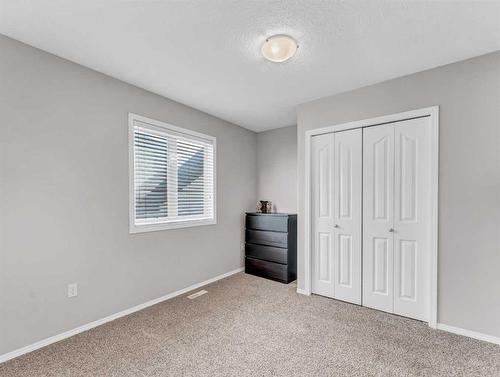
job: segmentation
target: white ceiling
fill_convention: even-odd
[[[143,88],[199,109],[247,128],[258,131],[296,124],[295,106],[300,103],[500,49],[500,1],[415,1],[375,0],[361,1],[225,0],[195,1],[41,0],[0,0],[0,33]],[[265,61],[259,51],[266,37],[277,33],[289,34],[298,40],[300,47],[295,57],[281,65]]]

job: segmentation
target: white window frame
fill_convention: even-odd
[[[130,234],[164,230],[217,224],[217,192],[216,147],[216,137],[204,134],[156,120],[132,113],[129,113],[128,120],[129,146],[128,144],[129,154],[129,230]],[[136,224],[135,201],[135,187],[134,183],[135,169],[134,146],[134,132],[135,122],[139,122],[151,126],[152,133],[155,129],[180,133],[209,141],[213,144],[213,216],[209,219],[195,219],[189,218],[176,221],[141,224]],[[210,174],[208,173],[205,168],[205,174]]]

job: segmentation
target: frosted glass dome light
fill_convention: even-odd
[[[296,53],[298,46],[297,42],[289,36],[285,35],[276,35],[271,37],[267,38],[261,49],[263,56],[267,59],[273,62],[283,62],[291,58]]]

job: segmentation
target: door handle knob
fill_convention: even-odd
[[[394,233],[395,231],[392,227],[391,229],[390,227],[389,232]]]
[[[340,227],[337,223],[336,225],[335,223],[334,228],[340,228]]]

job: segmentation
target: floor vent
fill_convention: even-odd
[[[187,295],[188,299],[194,299],[207,293],[209,292],[205,290],[201,290],[199,291],[188,296]]]

